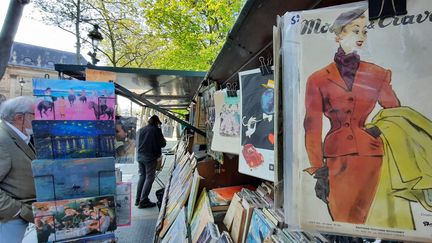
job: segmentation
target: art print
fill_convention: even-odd
[[[233,154],[239,154],[240,150],[240,123],[239,104],[240,100],[238,91],[236,96],[231,97],[227,95],[229,93],[225,90],[215,92],[214,96],[216,115],[216,121],[213,128],[213,138],[212,145],[211,149],[215,151],[228,153]]]
[[[136,141],[136,137],[137,117],[126,117],[122,116],[117,118],[115,124],[115,129],[116,133],[115,138],[115,151],[116,163],[123,164],[130,164],[134,163],[135,159]]]
[[[114,157],[107,157],[103,158],[92,158],[55,160],[34,160],[32,163],[32,168],[37,198],[37,201],[49,201],[89,197],[115,194],[116,183],[114,161]]]
[[[132,183],[119,183],[118,185],[117,183],[116,196],[116,208],[117,222],[117,226],[130,226],[131,224],[132,217],[131,216],[131,189]]]
[[[33,93],[36,97],[35,110],[35,120],[114,120],[115,116],[115,101],[114,84],[106,82],[95,82],[72,80],[33,79]]]
[[[370,236],[380,238],[423,240],[432,238],[429,224],[432,220],[432,205],[428,199],[432,186],[432,156],[429,149],[432,145],[432,108],[424,103],[430,96],[430,80],[432,72],[426,64],[432,51],[430,44],[432,40],[432,22],[423,16],[432,6],[429,1],[408,1],[408,15],[369,22],[366,2],[300,13],[292,13],[289,17],[299,16],[299,27],[289,27],[297,30],[297,35],[287,32],[286,36],[297,37],[295,41],[286,39],[284,43],[300,43],[295,48],[299,51],[299,87],[297,127],[293,142],[297,147],[293,160],[299,162],[297,169],[301,186],[297,185],[301,192],[298,204],[302,226],[318,230]],[[291,22],[287,17],[286,23]]]
[[[38,242],[49,242],[65,240],[96,234],[101,234],[116,230],[115,200],[113,196],[106,196],[104,197],[94,197],[68,200],[44,202],[37,202],[32,205],[38,239]]]
[[[221,163],[223,163],[222,157],[223,157],[221,153],[217,152],[212,149],[212,144],[214,133],[215,132],[213,132],[216,120],[215,102],[214,97],[215,93],[217,90],[217,83],[212,83],[202,92],[203,96],[203,100],[204,104],[206,121],[205,122],[206,139],[207,149],[207,153],[216,160],[220,162]]]
[[[220,113],[220,123],[219,134],[222,136],[235,137],[240,135],[240,121],[239,100],[239,96],[230,97],[226,92],[224,95],[224,103],[222,106]]]
[[[272,181],[274,180],[274,89],[274,85],[273,74],[266,75],[262,75],[259,69],[245,71],[239,73],[241,97],[241,138],[241,150],[239,158],[239,172]]]
[[[32,123],[37,159],[54,159],[77,158],[108,157],[113,157],[115,153],[114,136],[114,121],[33,121]]]

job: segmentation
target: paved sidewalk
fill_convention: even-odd
[[[143,209],[139,209],[133,205],[132,208],[132,226],[121,227],[116,230],[116,235],[120,243],[125,242],[130,243],[153,242],[154,231],[159,211],[157,207]],[[121,169],[123,173],[123,181],[132,182],[132,203],[135,203],[137,182],[139,178],[138,171],[138,163],[121,165]],[[158,177],[166,184],[169,175],[168,174],[169,169],[172,165],[175,156],[167,156],[166,162],[162,171]],[[151,201],[156,202],[157,200],[155,192],[161,188],[155,180],[149,197]],[[168,141],[167,149],[175,146],[175,141]]]

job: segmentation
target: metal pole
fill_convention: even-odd
[[[116,92],[132,100],[138,104],[142,106],[146,106],[159,112],[166,115],[168,117],[187,127],[188,129],[192,129],[195,132],[203,136],[206,136],[206,132],[180,119],[166,110],[154,104],[143,97],[133,92],[132,92],[118,84],[115,84]]]

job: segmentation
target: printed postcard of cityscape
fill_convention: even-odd
[[[105,82],[94,82],[74,80],[35,79],[33,79],[33,93],[36,97],[35,110],[35,120],[115,120],[115,89],[113,83]]]
[[[114,123],[113,121],[102,121],[98,120],[90,121],[51,121],[53,120],[39,121],[36,120],[32,122],[33,128],[36,153],[38,159],[54,159],[108,157],[114,157],[115,151],[115,143],[114,138],[115,134]]]
[[[36,202],[32,204],[38,238],[38,242],[56,242],[62,240],[66,240],[96,234],[102,234],[113,231],[117,228],[114,196],[106,196],[102,197],[93,197],[67,200],[43,202]]]
[[[32,163],[32,168],[36,189],[37,201],[50,201],[70,199],[96,196],[113,195],[116,193],[116,185],[114,157],[104,157],[102,158],[68,159],[62,160],[34,160]]]

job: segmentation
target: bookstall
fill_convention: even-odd
[[[431,54],[430,16],[431,2],[422,0],[392,1],[347,1],[258,1],[247,1],[225,44],[190,105],[189,123],[206,131],[206,137],[186,129],[178,146],[170,180],[166,188],[155,234],[155,242],[317,242],[350,241],[354,238],[383,239],[406,241],[429,241],[431,237],[431,191],[430,169],[431,127],[432,110],[421,102],[428,98],[428,80],[432,77],[427,56]],[[356,58],[358,67],[338,67],[348,57],[350,65]],[[332,138],[332,131],[340,132],[339,137]],[[328,66],[325,60],[337,62]],[[343,74],[331,74],[343,70]],[[364,44],[367,50],[361,50]]]

